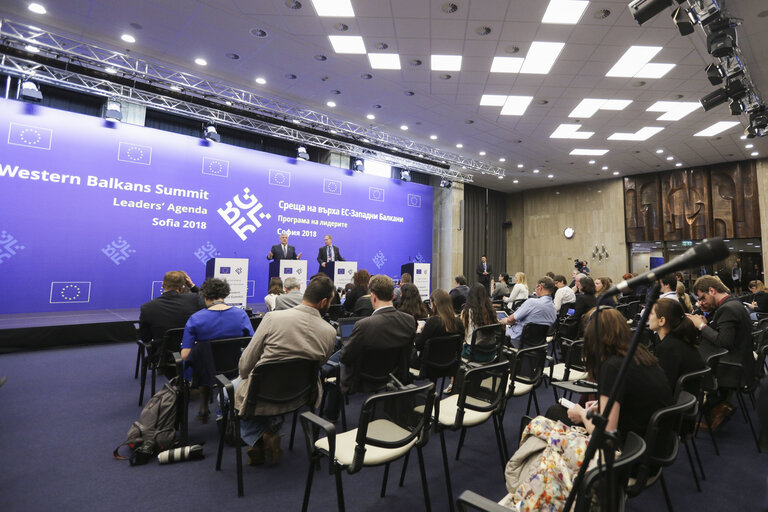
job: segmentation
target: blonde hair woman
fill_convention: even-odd
[[[508,303],[520,299],[524,299],[528,298],[529,294],[525,273],[521,272],[517,272],[514,277],[515,284],[511,289],[509,297],[504,298],[504,302]]]

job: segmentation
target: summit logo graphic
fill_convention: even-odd
[[[245,187],[242,194],[235,195],[232,200],[227,201],[225,207],[219,208],[217,211],[222,218],[239,237],[243,242],[248,238],[247,233],[253,233],[262,226],[262,220],[270,220],[271,214],[260,211],[263,207],[255,195],[251,194],[249,188]]]

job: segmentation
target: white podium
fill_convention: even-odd
[[[420,263],[412,262],[402,265],[401,266],[401,273],[407,273],[411,275],[413,280],[413,284],[419,289],[420,295],[423,301],[429,299],[431,292],[430,288],[431,282],[431,264],[427,263]]]
[[[357,261],[335,261],[326,263],[326,266],[320,269],[332,279],[336,288],[343,288],[352,281],[353,274],[357,271]]]
[[[308,280],[308,264],[306,260],[296,260],[283,259],[271,262],[269,266],[269,277],[280,277],[284,283],[286,278],[291,277],[298,279],[301,284],[301,291],[303,292],[306,288]]]
[[[227,281],[230,287],[230,294],[226,299],[226,304],[246,308],[248,289],[248,272],[249,260],[246,258],[212,258],[206,262],[206,279],[213,278],[217,278]]]

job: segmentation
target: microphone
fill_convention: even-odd
[[[601,295],[601,297],[611,297],[638,286],[651,283],[664,276],[687,268],[710,264],[723,260],[729,255],[729,250],[721,238],[703,239],[699,245],[691,248],[681,255],[662,265],[631,279],[622,281]]]

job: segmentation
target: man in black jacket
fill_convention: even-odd
[[[456,287],[449,291],[449,296],[451,297],[455,313],[461,312],[468,297],[470,288],[468,287],[466,278],[462,275],[457,275],[455,278]]]
[[[163,288],[164,294],[142,305],[140,310],[139,325],[141,338],[144,342],[157,341],[161,340],[168,329],[184,327],[189,317],[197,311],[206,306],[196,287],[189,276],[183,271],[170,271],[165,274],[163,281]],[[191,293],[185,293],[188,286]]]
[[[490,296],[491,283],[493,279],[493,275],[491,265],[487,261],[486,255],[482,255],[480,263],[476,266],[476,273],[478,277],[478,282],[484,286]]]
[[[284,232],[280,234],[280,244],[273,245],[270,251],[267,255],[267,259],[278,261],[283,259],[294,260],[301,258],[301,253],[297,254],[294,246],[288,244],[288,234]]]

